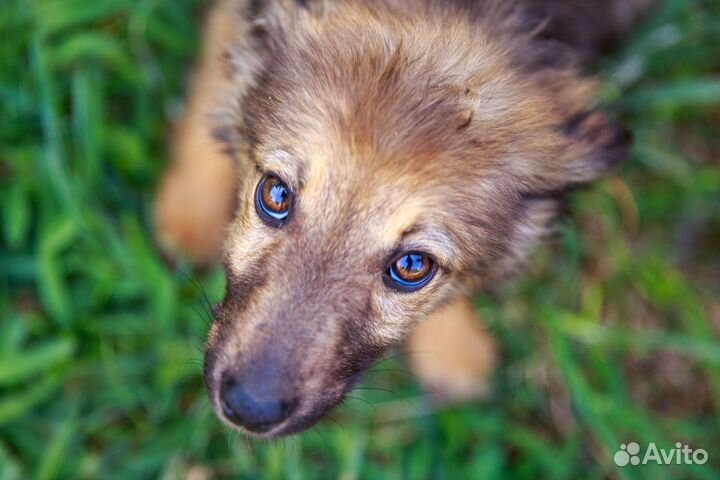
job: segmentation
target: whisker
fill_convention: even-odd
[[[197,291],[200,295],[201,304],[205,313],[205,315],[211,324],[214,318],[212,311],[212,305],[210,301],[206,291],[200,280],[193,276],[183,272],[179,272]]]
[[[213,311],[212,304],[206,291],[201,281],[195,278],[190,279],[194,285],[198,288],[201,294],[201,298],[204,299],[207,310],[210,317],[212,320],[213,316],[212,311]]]
[[[393,355],[387,356],[380,359],[372,364],[371,365],[368,369],[369,370],[373,369],[378,366],[386,362],[404,357],[413,353],[415,352],[404,351],[406,352],[400,352]]]
[[[193,303],[188,301],[184,301],[184,303],[192,309],[195,313],[197,315],[202,319],[205,325],[205,327],[209,329],[211,325],[213,319],[209,318],[208,319],[208,314],[205,310],[204,312],[204,316],[200,311],[199,312]]]
[[[392,390],[380,387],[358,386],[353,388],[353,390],[363,390],[376,391],[380,391],[392,394],[398,398],[403,399],[401,395],[396,392]]]
[[[347,432],[345,428],[336,418],[331,415],[327,414],[329,415],[326,415],[326,418],[334,423],[340,427],[343,431],[343,433],[347,434]]]
[[[421,378],[409,369],[397,368],[386,368],[384,369],[373,369],[367,372],[368,374],[385,373],[400,373],[411,376],[417,378]]]
[[[346,394],[346,398],[352,400],[361,401],[368,405],[372,409],[374,414],[377,410],[376,407],[371,402],[366,399],[359,396],[347,395]],[[349,409],[356,411],[346,403],[342,404]]]
[[[331,451],[331,447],[327,442],[323,435],[321,434],[320,429],[316,426],[310,430],[319,436],[325,447],[326,451]]]

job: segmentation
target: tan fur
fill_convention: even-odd
[[[253,382],[284,378],[277,388],[301,396],[296,414],[266,436],[287,434],[307,428],[338,402],[383,349],[405,338],[418,322],[429,317],[409,342],[412,350],[434,350],[434,361],[415,360],[418,373],[449,396],[464,396],[483,381],[494,361],[492,342],[477,324],[466,297],[514,273],[551,227],[564,190],[595,180],[623,157],[629,142],[622,129],[593,107],[595,82],[578,73],[577,63],[594,53],[592,40],[579,40],[576,49],[538,38],[552,24],[532,15],[534,1],[518,9],[503,1],[375,0],[310,1],[306,8],[291,0],[222,2],[209,19],[206,47],[186,113],[175,137],[173,164],[160,188],[156,210],[157,233],[163,244],[187,252],[200,261],[211,261],[223,241],[228,290],[208,339],[205,380],[215,408],[222,374],[241,372]],[[393,255],[410,250],[431,253],[440,268],[430,284],[411,294],[390,289],[382,277]],[[292,217],[281,229],[267,226],[255,212],[254,188],[266,172],[281,177],[295,194]],[[580,21],[593,22],[555,0],[546,12],[568,11]],[[224,230],[234,205],[236,209],[232,223]]]
[[[469,300],[463,297],[451,304],[436,311],[414,328],[406,343],[410,365],[422,384],[432,395],[434,401],[442,403],[466,400],[487,394],[490,388],[488,378],[492,372],[497,360],[497,345],[492,335],[481,327],[481,321]]]
[[[239,14],[247,5],[247,0],[224,0],[219,2],[207,19],[204,47],[192,81],[186,111],[173,129],[171,145],[172,163],[161,180],[155,204],[155,217],[156,234],[162,247],[172,254],[184,253],[201,265],[218,259],[225,234],[225,228],[232,217],[238,180],[237,166],[228,153],[226,145],[212,135],[214,120],[228,100],[242,93],[252,81],[254,64],[247,60],[240,75],[227,62],[228,51],[234,48],[251,48],[247,39],[251,25]]]
[[[177,126],[172,144],[173,163],[163,178],[157,196],[155,212],[156,231],[161,245],[169,251],[187,253],[198,262],[208,262],[217,257],[224,237],[224,227],[232,216],[233,196],[237,177],[234,164],[223,151],[225,147],[212,137],[208,126],[210,116],[225,93],[233,88],[227,73],[228,68],[223,59],[224,52],[237,38],[229,9],[234,7],[229,1],[216,8],[208,22],[206,42],[192,87],[187,111]]]

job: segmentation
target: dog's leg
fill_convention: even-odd
[[[438,311],[419,324],[411,334],[406,345],[409,352],[409,361],[412,369],[422,382],[425,389],[439,402],[450,402],[459,401],[484,395],[488,390],[488,379],[495,365],[496,359],[496,344],[490,333],[483,329],[481,321],[468,298],[462,297]]]
[[[192,84],[186,112],[172,131],[170,147],[172,162],[161,180],[154,207],[156,235],[161,246],[167,252],[173,254],[182,253],[188,255],[198,263],[208,263],[219,255],[224,235],[224,229],[233,212],[235,187],[237,180],[236,168],[231,158],[223,152],[223,147],[211,136],[209,115],[217,105],[218,99],[232,87],[224,58],[225,50],[238,32],[232,21],[237,17],[230,9],[237,8],[237,1],[219,2],[208,18],[202,54]]]

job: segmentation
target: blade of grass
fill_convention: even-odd
[[[0,356],[0,387],[10,386],[29,379],[29,378],[48,371],[71,358],[75,350],[75,341],[69,338],[52,341],[48,341],[33,347],[30,351],[16,352],[9,356]]]

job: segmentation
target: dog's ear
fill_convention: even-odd
[[[572,190],[602,178],[627,157],[632,145],[632,135],[620,123],[601,110],[593,109],[569,116],[549,133],[546,153],[516,164],[514,173],[522,187],[521,194],[531,197],[541,197],[554,196],[566,191]]]
[[[569,119],[562,128],[562,132],[569,140],[571,146],[567,153],[566,160],[565,183],[570,186],[584,184],[598,179],[605,175],[628,156],[632,143],[632,135],[624,126],[604,112],[597,110],[592,110],[575,115]]]

